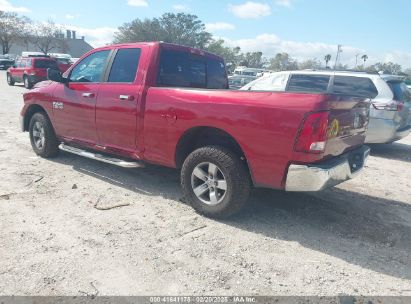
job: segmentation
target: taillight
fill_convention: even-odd
[[[295,145],[294,150],[298,152],[315,153],[321,153],[324,151],[327,138],[327,132],[329,112],[318,112],[309,114],[304,121],[297,138]]]
[[[376,103],[372,103],[373,107],[378,110],[396,111],[400,111],[402,110],[404,105],[402,102],[396,101],[392,101],[392,102],[388,104],[386,103],[382,104]]]

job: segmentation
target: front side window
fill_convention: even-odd
[[[185,87],[198,88],[221,89],[227,88],[227,80],[224,62],[202,56],[194,55],[186,52],[167,50],[162,50],[160,58],[160,63],[157,81],[158,86]]]
[[[75,66],[70,74],[70,82],[101,82],[102,80],[105,68],[110,52],[110,50],[102,50],[104,51],[99,51],[91,54],[85,58]]]
[[[131,48],[127,49],[119,49],[117,52],[111,68],[110,74],[107,82],[121,82],[130,83],[134,81],[138,69],[139,61],[141,54],[141,49],[137,48]]]
[[[287,91],[294,92],[318,93],[323,93],[327,92],[328,84],[329,84],[330,76],[324,75],[300,75],[296,74],[291,76],[288,87]]]
[[[370,79],[365,77],[343,76],[335,76],[333,86],[333,93],[345,95],[363,96],[370,98],[374,98],[378,95],[378,91],[373,83]]]

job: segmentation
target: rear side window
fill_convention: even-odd
[[[225,64],[223,62],[211,59],[209,59],[207,65],[207,88],[212,89],[225,89],[228,87],[228,83]]]
[[[39,68],[44,69],[51,68],[58,69],[57,63],[55,61],[49,60],[44,60],[38,59],[34,61],[34,68]]]
[[[327,92],[328,84],[329,84],[330,76],[324,75],[292,75],[289,83],[287,91],[294,92],[318,93],[323,93]]]
[[[190,60],[189,72],[191,79],[191,84],[189,84],[193,87],[205,88],[207,87],[206,68],[206,63],[205,61],[197,60]]]
[[[411,94],[407,87],[405,83],[401,81],[388,81],[387,83],[390,87],[394,95],[394,100],[399,101],[410,101],[411,99]]]
[[[130,83],[134,81],[137,73],[139,61],[141,54],[141,49],[137,48],[131,48],[127,49],[119,49],[117,52],[111,68],[110,74],[107,82],[123,82]]]
[[[345,95],[363,96],[370,98],[374,98],[378,95],[378,91],[372,81],[368,78],[363,77],[343,76],[335,76],[334,79],[333,89],[333,93]]]
[[[162,50],[160,60],[160,64],[158,73],[157,84],[160,86],[183,87],[199,88],[222,89],[227,88],[227,81],[224,62],[184,52],[168,50]]]

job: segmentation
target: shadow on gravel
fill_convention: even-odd
[[[268,238],[297,242],[303,246],[341,259],[351,264],[396,277],[411,280],[411,205],[399,202],[356,193],[336,188],[315,194],[293,193],[255,188],[250,197],[249,208],[240,214],[223,222],[239,229],[263,235]],[[61,153],[54,161],[65,165],[72,166],[74,170],[117,186],[142,194],[160,196],[177,201],[181,198],[179,183],[179,171],[156,166],[136,169],[124,169],[65,153]]]
[[[409,145],[401,143],[394,143],[390,144],[377,144],[369,145],[371,148],[371,154],[372,156],[381,157],[389,159],[399,160],[402,161],[411,162],[411,145]]]

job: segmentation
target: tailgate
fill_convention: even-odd
[[[327,133],[327,140],[324,153],[324,157],[336,156],[346,152],[364,144],[369,118],[370,100],[364,98],[341,95],[329,95],[328,106],[330,112],[329,117]]]

